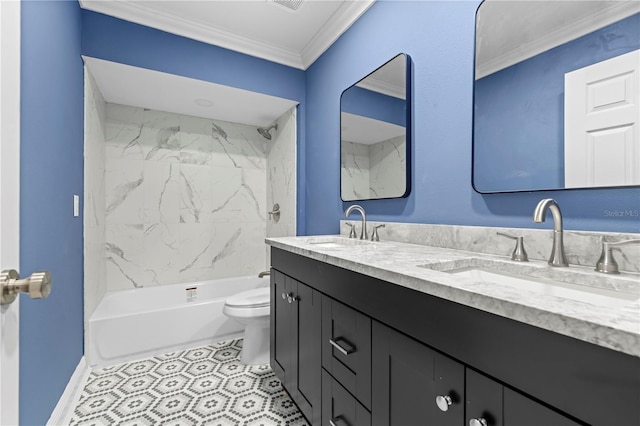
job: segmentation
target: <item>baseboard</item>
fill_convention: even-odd
[[[80,360],[64,391],[50,417],[46,426],[52,426],[69,425],[74,409],[77,405],[85,384],[90,373],[90,370],[84,357],[84,355]]]

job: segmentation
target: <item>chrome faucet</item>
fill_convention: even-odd
[[[547,210],[551,211],[554,223],[553,242],[552,251],[549,259],[548,264],[552,266],[560,266],[564,267],[569,266],[564,250],[562,217],[560,209],[557,203],[552,199],[544,199],[539,202],[534,211],[533,216],[533,222],[538,223],[544,222],[546,213]]]
[[[368,239],[368,235],[366,227],[366,215],[364,209],[359,205],[351,205],[345,212],[346,217],[349,217],[352,212],[352,211],[356,210],[357,211],[361,214],[362,220],[362,226],[360,235],[359,239]]]

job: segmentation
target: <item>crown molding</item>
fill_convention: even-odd
[[[286,49],[258,40],[253,39],[234,33],[207,26],[197,22],[177,17],[173,15],[160,12],[144,5],[144,2],[131,2],[120,0],[101,1],[97,0],[78,0],[82,8],[154,28],[174,34],[267,60],[295,68],[305,70],[376,1],[374,0],[359,0],[344,2],[334,15],[336,19],[328,21],[301,52]]]
[[[396,85],[369,77],[367,77],[362,81],[355,84],[360,87],[386,95],[401,99],[406,100],[406,89],[404,86],[400,86]]]
[[[335,19],[333,18],[324,25],[314,36],[301,53],[301,61],[303,65],[303,69],[306,69],[320,56],[358,19],[374,4],[376,0],[356,0],[344,2],[338,10],[334,13]]]
[[[482,64],[477,64],[475,80],[479,79],[537,55],[546,51],[609,25],[634,14],[640,12],[640,2],[634,1],[627,1],[623,2],[613,2],[612,5],[595,14],[576,21],[555,31],[521,46]]]

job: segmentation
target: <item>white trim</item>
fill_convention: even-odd
[[[325,51],[373,4],[376,0],[357,0],[343,3],[331,19],[313,38],[301,52],[290,50],[257,40],[246,37],[239,34],[207,26],[201,23],[181,18],[144,6],[142,2],[78,0],[82,8],[105,14],[136,23],[206,43],[218,46],[295,68],[305,70]]]
[[[74,409],[78,405],[80,397],[91,371],[87,364],[84,355],[80,360],[63,393],[52,413],[46,425],[50,426],[69,425],[72,417]]]
[[[5,269],[19,269],[19,255],[20,145],[20,29],[21,5],[19,1],[0,1],[1,34],[0,39],[0,88],[1,93],[0,114],[0,179],[2,203],[0,212],[1,244],[3,248],[0,252],[0,268]],[[0,354],[2,358],[0,373],[0,425],[11,425],[19,423],[19,331],[20,303],[18,299],[11,304],[0,307]]]
[[[544,52],[548,50],[578,38],[614,23],[632,15],[640,12],[640,2],[635,1],[612,2],[611,6],[597,13],[574,22],[529,43],[524,44],[489,61],[477,65],[475,79],[477,80]]]

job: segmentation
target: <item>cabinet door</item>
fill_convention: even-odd
[[[466,408],[467,412],[465,424],[473,425],[500,426],[504,425],[502,414],[502,407],[503,389],[502,385],[475,371],[470,369],[466,369],[466,396],[467,404]]]
[[[321,294],[317,291],[302,283],[296,282],[294,313],[297,315],[293,329],[296,335],[297,344],[295,356],[297,364],[297,371],[295,389],[297,396],[296,400],[300,409],[312,425],[320,424],[321,385]]]
[[[434,352],[426,346],[373,320],[372,332],[372,424],[379,426],[397,426],[436,425],[429,419],[433,412],[432,407],[435,403],[434,390]]]
[[[537,426],[542,425],[565,426],[578,426],[578,423],[512,390],[504,388],[504,423],[508,426]]]
[[[288,298],[291,293],[290,287],[291,283],[290,278],[276,270],[272,270],[271,276],[271,331],[270,348],[271,366],[274,372],[291,396],[295,399],[294,390],[292,386],[293,380],[294,342],[292,326],[292,310],[291,305],[288,301]]]
[[[431,395],[432,399],[428,405],[431,410],[429,417],[431,424],[440,426],[459,425],[464,424],[465,378],[465,369],[464,365],[446,356],[439,353],[434,353],[434,393]]]

